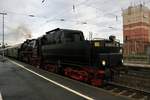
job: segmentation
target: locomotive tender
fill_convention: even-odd
[[[46,32],[46,34],[36,39],[28,40],[21,44],[21,46],[5,49],[5,55],[11,57],[13,57],[20,60],[33,65],[49,71],[54,72],[59,74],[63,74],[74,79],[87,82],[97,86],[101,85],[105,79],[105,75],[106,77],[108,71],[111,73],[111,69],[118,66],[122,65],[122,49],[120,43],[116,41],[115,37],[111,35],[109,39],[102,39],[90,40],[85,40],[82,31],[57,28],[53,30]],[[109,78],[110,76],[111,74],[109,74]]]

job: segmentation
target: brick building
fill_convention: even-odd
[[[124,49],[124,53],[125,55],[136,54],[145,54],[146,47],[150,42],[150,10],[146,7],[144,5],[140,4],[141,5],[133,6],[129,6],[127,9],[123,10],[123,14],[122,12],[123,18],[123,31],[124,47],[123,45]]]

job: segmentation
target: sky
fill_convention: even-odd
[[[36,38],[41,36],[45,34],[45,32],[59,27],[60,28],[79,30],[82,30],[86,39],[89,39],[89,33],[92,33],[92,37],[95,38],[107,38],[111,35],[115,35],[117,39],[118,39],[122,42],[123,38],[122,23],[122,9],[125,9],[129,7],[127,6],[133,5],[137,5],[145,2],[145,6],[149,7],[150,9],[150,4],[149,0],[0,0],[0,12],[4,12],[8,14],[6,15],[5,16],[5,28],[4,26],[5,34],[5,42],[9,45],[17,44],[22,42],[26,40],[24,39],[31,38]],[[2,39],[2,14],[0,17],[0,42]]]

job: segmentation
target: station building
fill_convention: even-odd
[[[147,45],[150,43],[150,12],[149,8],[148,8],[145,6],[141,4],[140,5],[134,6],[129,6],[127,9],[123,10],[122,17],[123,15],[123,34],[124,46],[123,44],[124,51],[124,55],[129,56],[127,55],[136,54],[145,54],[146,52]]]

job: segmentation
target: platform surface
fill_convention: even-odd
[[[88,99],[95,100],[128,100],[128,98],[123,97],[119,96],[109,93],[106,91],[99,88],[88,85],[84,83],[79,82],[71,79],[54,74],[40,69],[38,69],[30,65],[14,60],[12,61],[8,60],[4,62],[0,62],[0,100],[84,100]],[[50,80],[54,82],[52,82],[48,81]],[[32,72],[28,71],[31,70]]]

